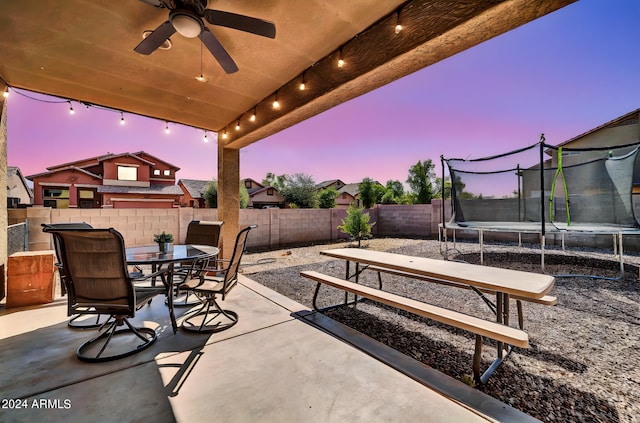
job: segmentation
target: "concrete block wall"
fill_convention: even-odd
[[[431,226],[432,214],[432,205],[428,204],[420,205],[379,205],[376,208],[376,218],[377,222],[375,226],[377,236],[399,236],[396,234],[403,234],[403,236],[426,238],[431,236],[432,232]]]

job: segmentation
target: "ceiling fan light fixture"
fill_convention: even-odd
[[[187,11],[174,11],[170,17],[170,21],[178,33],[182,35],[187,38],[194,38],[198,36],[202,31],[202,23],[198,17]]]

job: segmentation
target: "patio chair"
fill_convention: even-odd
[[[108,316],[104,316],[99,314],[90,319],[82,319],[86,315],[80,314],[74,314],[68,322],[68,326],[75,329],[94,329],[100,327]],[[43,232],[48,232],[53,229],[92,229],[93,226],[85,222],[74,222],[70,223],[42,223]],[[54,248],[57,260],[56,266],[58,269],[58,273],[60,278],[61,294],[63,296],[67,295],[67,289],[66,282],[62,268],[62,263],[59,242],[56,236],[53,236]]]
[[[223,221],[205,221],[193,220],[188,225],[185,244],[214,246],[218,248],[220,238],[221,228],[224,223]],[[184,262],[174,268],[174,285],[177,288],[189,278],[198,277],[201,272],[211,271],[218,269],[218,263],[217,258],[194,262]],[[190,294],[188,291],[181,295],[178,288],[174,302],[174,307],[183,307],[196,305],[200,301],[189,301]]]
[[[135,312],[156,295],[165,293],[165,287],[135,287],[127,267],[124,240],[121,234],[114,229],[90,229],[46,229],[56,237],[62,262],[62,270],[68,290],[68,314],[100,314],[112,316],[101,327],[98,335],[83,343],[77,350],[77,357],[84,362],[101,362],[114,360],[126,357],[146,349],[156,341],[156,333],[154,329],[145,327],[135,328],[127,319],[135,317]],[[123,325],[127,328],[117,329]]]
[[[186,281],[180,285],[179,289],[192,292],[202,301],[202,306],[194,311],[188,313],[181,326],[187,331],[205,333],[219,332],[228,329],[238,322],[238,314],[231,310],[224,310],[217,302],[218,295],[224,301],[229,292],[237,285],[240,263],[244,252],[249,231],[257,227],[257,225],[251,225],[241,230],[237,235],[233,252],[227,267],[213,272],[204,272],[199,275]],[[219,262],[226,262],[224,259]]]

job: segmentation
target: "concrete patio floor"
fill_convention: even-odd
[[[390,349],[241,275],[239,285],[224,302],[225,307],[239,313],[239,323],[225,332],[208,335],[191,334],[180,330],[174,335],[164,302],[158,298],[138,312],[133,321],[157,329],[157,342],[142,353],[113,362],[96,364],[81,363],[75,356],[76,348],[92,335],[92,331],[67,328],[66,298],[57,298],[54,303],[38,307],[0,309],[0,394],[0,421],[7,422],[135,422],[211,422],[435,422],[538,421],[468,386]],[[179,319],[186,309],[175,309]]]

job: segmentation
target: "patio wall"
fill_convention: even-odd
[[[188,224],[192,220],[217,220],[217,209],[184,208],[162,209],[54,209],[42,207],[33,207],[25,209],[9,210],[10,220],[15,223],[28,220],[29,251],[47,250],[52,249],[51,236],[42,232],[41,223],[86,222],[96,227],[114,227],[122,233],[128,246],[148,245],[152,243],[153,235],[163,231],[171,232],[179,243],[184,241]],[[252,224],[259,225],[249,238],[247,246],[249,250],[272,249],[290,246],[329,242],[349,237],[336,229],[346,216],[346,209],[272,209],[240,209],[240,227]],[[377,222],[372,229],[375,236],[385,236],[425,238],[437,237],[437,227],[440,216],[439,203],[433,203],[435,213],[431,211],[433,205],[379,205],[372,209],[366,210],[371,216],[371,222]]]

